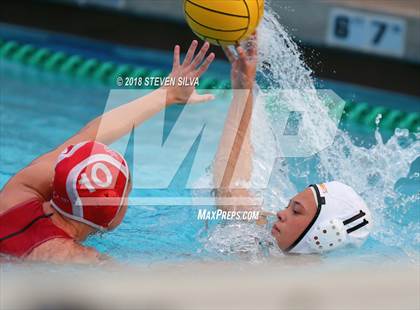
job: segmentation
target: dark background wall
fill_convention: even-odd
[[[0,22],[14,24],[67,33],[134,46],[143,46],[154,48],[170,50],[176,44],[183,46],[188,46],[192,39],[196,38],[186,24],[173,20],[148,16],[141,16],[119,11],[90,6],[79,6],[67,3],[43,1],[1,1],[0,6]],[[383,57],[375,56],[333,48],[309,46],[301,43],[300,45],[306,62],[318,77],[332,79],[420,96],[420,65]],[[219,47],[211,47],[218,57],[225,57]]]

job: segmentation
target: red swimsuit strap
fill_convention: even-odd
[[[53,214],[45,214],[42,207],[42,201],[35,199],[31,199],[15,206],[0,215],[0,253],[20,257],[26,257],[34,248],[47,241],[56,238],[72,239],[67,233],[53,224],[50,218]]]

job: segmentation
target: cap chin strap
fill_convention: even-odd
[[[317,207],[316,213],[314,217],[307,227],[306,228],[301,234],[288,248],[283,251],[286,252],[290,252],[305,236],[315,223],[318,218],[321,211],[322,204],[323,205],[325,205],[326,201],[325,202],[325,197],[322,197],[318,188],[317,185],[313,184],[309,186],[309,187],[315,195],[314,196],[316,201]]]

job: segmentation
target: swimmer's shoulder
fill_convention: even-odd
[[[84,246],[71,239],[56,238],[43,243],[36,248],[25,258],[29,261],[61,263],[88,264],[96,264],[103,263],[107,258],[93,248]]]

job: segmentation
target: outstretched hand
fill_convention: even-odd
[[[169,78],[174,78],[177,82],[179,78],[188,80],[190,81],[201,76],[202,74],[206,72],[209,66],[215,57],[215,53],[210,53],[206,58],[206,54],[210,46],[209,42],[205,42],[198,53],[194,56],[198,43],[195,39],[191,44],[184,60],[181,65],[180,60],[180,46],[176,45],[174,49],[173,66]],[[214,99],[213,94],[205,94],[201,95],[197,93],[193,85],[186,84],[184,85],[174,85],[167,87],[169,99],[168,100],[169,103],[198,103],[208,101]]]
[[[228,47],[223,47],[226,56],[232,65],[231,73],[232,89],[252,89],[255,81],[257,61],[257,55],[258,51],[257,42],[257,35],[254,31],[254,33],[247,41],[247,48],[245,51],[240,45],[236,45],[235,48],[237,53],[236,57]]]

